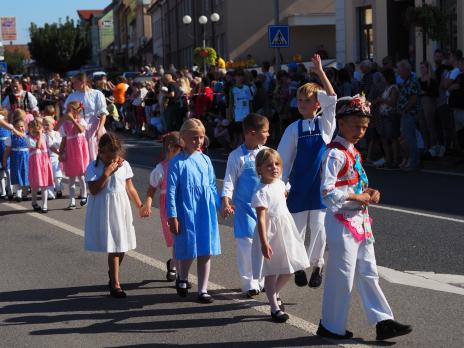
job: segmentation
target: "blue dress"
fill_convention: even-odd
[[[186,260],[202,256],[220,255],[221,250],[218,223],[216,210],[219,205],[219,198],[216,187],[216,179],[210,158],[202,153],[196,152],[190,155],[182,151],[169,162],[166,198],[167,217],[177,217],[180,225],[180,233],[174,237],[174,249],[175,257],[180,260]]]
[[[26,187],[24,186],[29,186],[28,173],[28,169],[29,151],[27,137],[25,136],[23,137],[12,134],[11,137],[10,167],[11,173],[11,184]]]
[[[3,156],[6,146],[5,141],[11,136],[11,132],[8,130],[4,128],[0,127],[0,168],[2,168],[3,170],[1,162],[3,158]],[[7,161],[6,168],[3,168],[8,170],[10,161],[8,157]]]

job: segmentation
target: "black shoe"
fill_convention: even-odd
[[[8,195],[8,201],[12,201],[14,197],[13,195]]]
[[[312,288],[318,288],[322,283],[322,272],[323,274],[322,268],[318,267],[315,267],[311,275],[309,282],[308,281],[308,286]]]
[[[252,298],[260,294],[260,291],[257,289],[251,289],[247,291],[247,297]]]
[[[22,198],[20,197],[16,197],[15,200],[17,202],[22,202]]]
[[[412,326],[403,324],[391,319],[387,319],[389,320],[384,320],[377,323],[376,328],[376,340],[383,340],[404,335],[409,334],[412,330]]]
[[[307,285],[308,283],[307,277],[305,271],[303,270],[299,270],[301,271],[297,271],[294,273],[295,279],[294,277],[295,283],[298,287],[302,287]]]
[[[214,300],[211,295],[210,295],[207,293],[200,293],[198,296],[198,302],[202,303],[207,304],[214,302]]]
[[[277,310],[276,312],[272,312],[271,310],[271,315],[272,321],[280,323],[285,323],[289,318],[288,314],[281,310]]]
[[[169,259],[166,263],[167,271],[166,275],[166,279],[171,282],[176,280],[177,274],[176,269],[172,267],[171,263],[172,261],[172,259]]]
[[[48,213],[48,209],[46,208],[41,208],[40,212],[43,214],[44,214]]]
[[[85,207],[87,204],[87,202],[88,200],[86,196],[85,198],[81,198],[80,201],[80,205],[81,207]]]
[[[188,293],[187,281],[185,280],[176,279],[176,283],[175,283],[177,294],[182,297],[186,297]]]
[[[37,211],[41,211],[41,207],[36,203],[32,203],[32,206],[33,210],[39,212]]]
[[[110,296],[114,298],[126,298],[127,296],[125,292],[120,288],[115,288],[117,289],[111,289],[110,292]]]
[[[74,210],[76,209],[76,205],[74,204],[69,204],[68,207],[65,208],[65,210]]]
[[[63,197],[62,191],[57,191],[56,194],[56,198],[59,199]]]
[[[353,333],[347,330],[345,331],[345,335],[341,335],[333,333],[328,330],[323,326],[321,322],[320,321],[318,329],[316,334],[319,336],[327,338],[337,339],[341,340],[346,339],[350,339],[353,337]]]
[[[5,195],[0,195],[0,199],[2,200],[6,200],[7,198],[7,196]]]

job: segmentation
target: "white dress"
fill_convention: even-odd
[[[126,179],[133,177],[133,172],[128,162],[124,161],[121,167],[112,174],[107,183],[99,193],[95,195],[90,194],[86,211],[85,232],[85,249],[89,251],[106,252],[110,253],[121,252],[125,252],[136,248],[136,239],[130,202],[126,189]],[[105,166],[100,160],[96,166],[94,160],[88,165],[85,177],[86,182],[90,182],[98,180],[102,176]]]
[[[300,237],[291,214],[288,210],[285,197],[286,187],[282,180],[279,179],[269,184],[261,184],[252,199],[252,208],[262,207],[267,208],[266,220],[267,234],[267,238],[273,252],[270,260],[264,258],[262,254],[259,233],[255,233],[253,238],[252,255],[253,277],[258,279],[264,276],[284,274],[290,274],[309,267],[310,263],[305,249],[304,242]]]

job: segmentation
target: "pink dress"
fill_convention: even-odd
[[[68,120],[62,126],[62,137],[66,137],[66,142],[63,166],[65,174],[70,177],[81,176],[85,174],[89,161],[89,154],[87,141],[85,136],[85,132],[80,133],[76,128],[72,122]],[[79,123],[84,126],[87,126],[86,122],[80,118]]]
[[[166,208],[166,193],[167,183],[168,165],[168,161],[164,160],[156,166],[154,170],[150,173],[150,184],[151,186],[159,189],[159,197],[160,217],[162,228],[163,233],[164,237],[167,247],[173,247],[173,238],[171,233],[169,229]]]
[[[48,153],[48,149],[46,144],[46,140],[44,135],[42,135],[42,142],[40,148],[36,148],[36,140],[31,138],[28,139],[29,145],[29,154],[28,167],[29,167],[28,176],[31,189],[37,189],[40,187],[54,186],[53,171],[50,159]]]

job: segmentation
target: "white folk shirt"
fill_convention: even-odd
[[[23,108],[24,104],[24,99],[26,96],[26,92],[28,100],[26,104],[30,108],[25,112],[30,112],[39,111],[37,98],[31,93],[23,90],[19,93],[14,95],[19,99],[18,104],[18,108]],[[10,99],[8,95],[3,99],[2,106],[8,110],[11,111]]]
[[[75,91],[70,94],[67,98],[64,105],[65,111],[68,103],[72,101],[76,101],[82,103],[84,108],[84,119],[88,124],[92,117],[100,118],[101,114],[107,115],[109,114],[107,108],[106,101],[105,97],[101,91],[93,89],[90,89],[85,92],[81,92]]]
[[[235,190],[235,185],[242,172],[243,165],[245,164],[245,156],[242,150],[242,144],[229,154],[223,185],[222,197],[228,197],[232,199],[234,190]],[[264,146],[260,146],[254,150],[248,150],[251,156],[255,158],[259,151],[266,148],[268,148]]]
[[[322,112],[322,116],[317,116],[311,119],[304,119],[302,125],[303,131],[314,131],[315,127],[315,120],[319,118],[319,127],[323,139],[326,144],[330,143],[336,128],[335,112],[337,96],[329,96],[323,91],[317,91],[317,98],[321,106]],[[298,127],[299,119],[288,126],[285,131],[280,142],[277,150],[281,157],[283,162],[282,179],[285,183],[288,182],[289,176],[291,172],[296,155],[298,142]]]
[[[324,203],[331,212],[340,212],[344,210],[357,210],[362,211],[362,205],[357,202],[347,200],[349,194],[354,193],[355,184],[336,187],[337,178],[339,173],[344,166],[347,159],[345,154],[337,148],[328,148],[323,157],[321,169],[322,169],[321,186],[321,195]],[[334,140],[342,145],[349,151],[353,153],[354,145],[350,143],[339,135]],[[354,169],[350,167],[347,174],[353,176]]]

